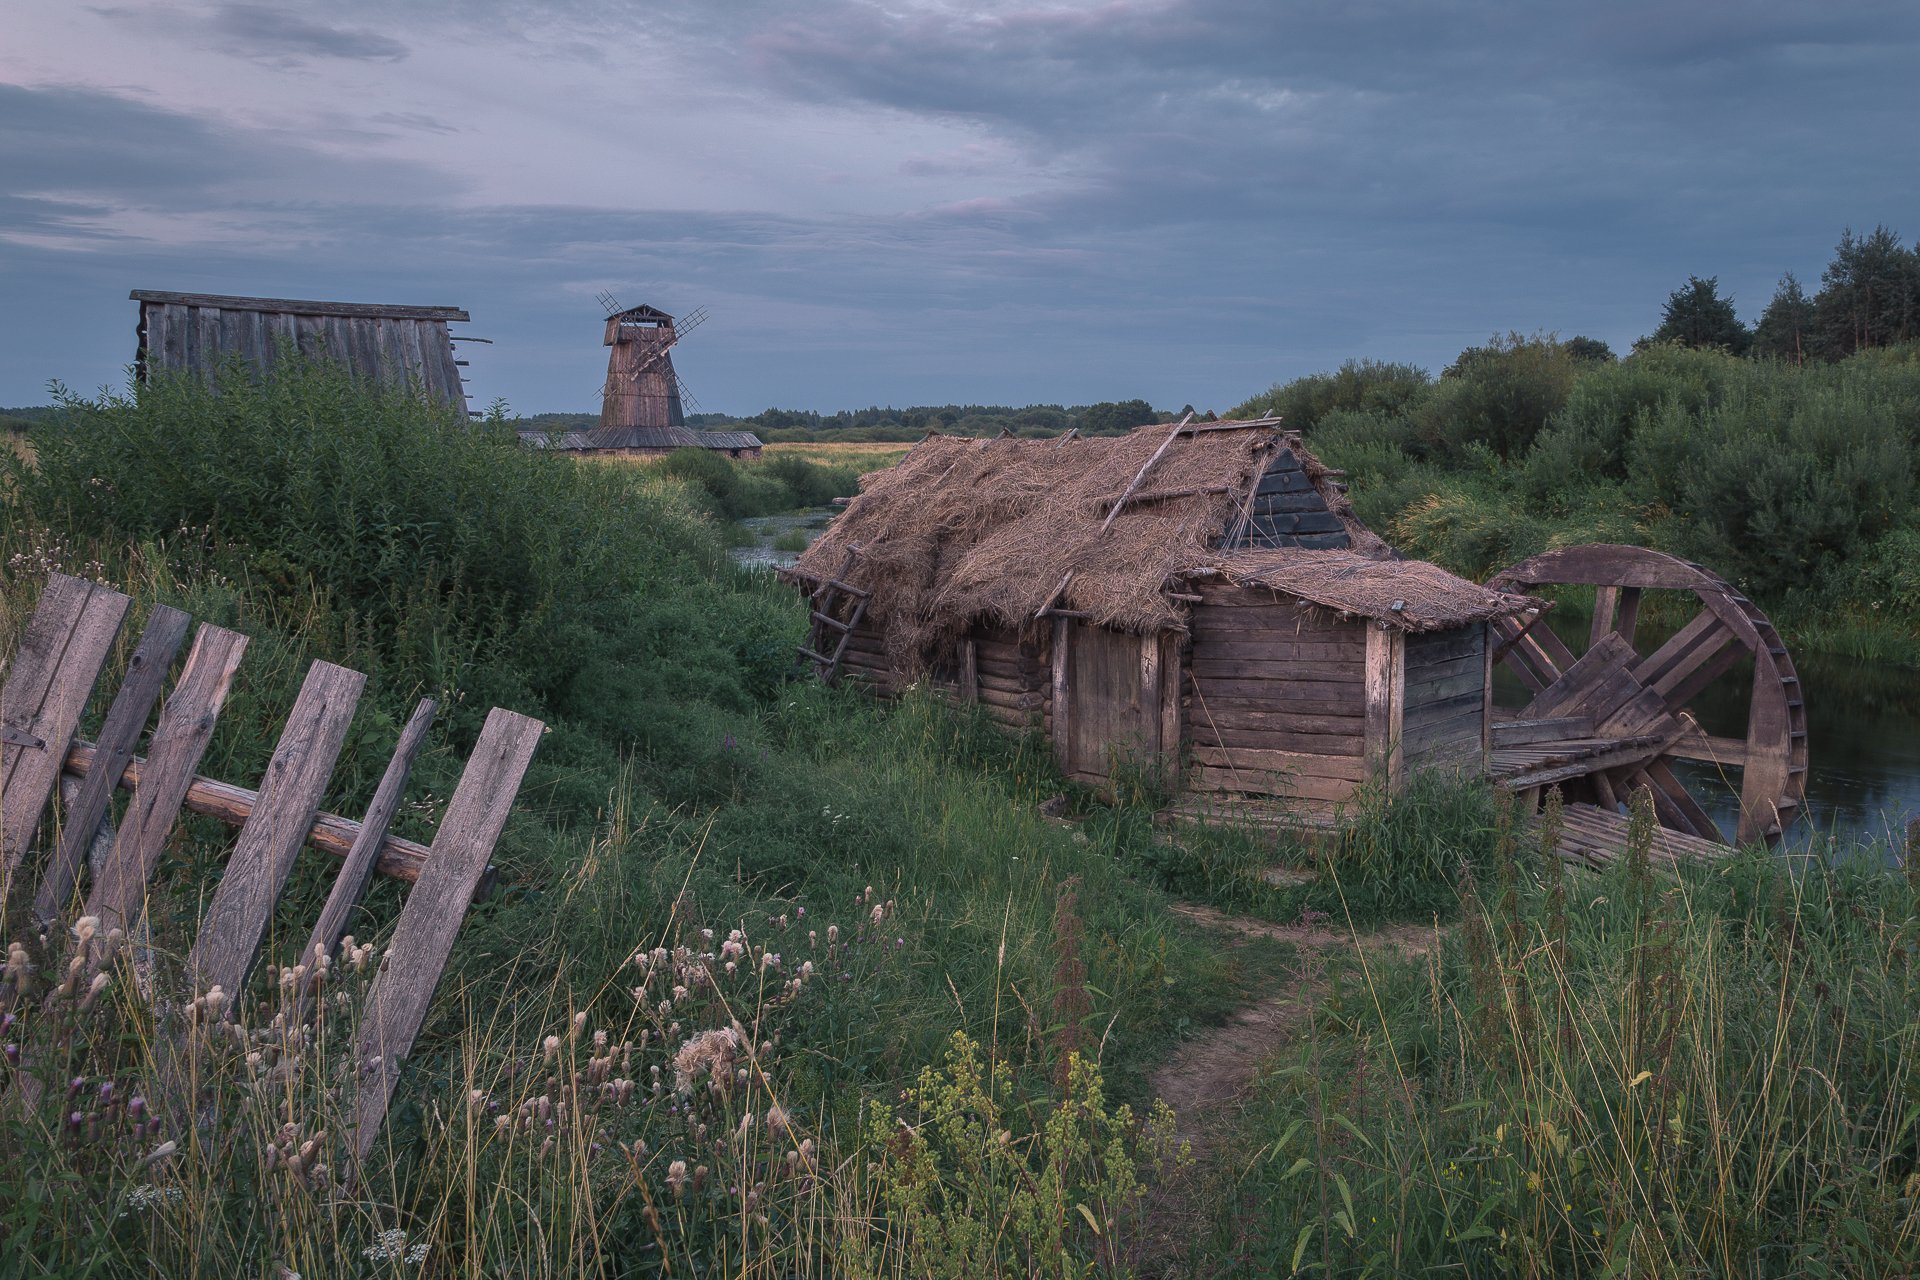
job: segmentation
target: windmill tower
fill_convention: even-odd
[[[600,426],[595,434],[609,440],[617,435],[627,447],[677,447],[699,443],[684,423],[683,388],[671,362],[670,350],[680,339],[706,319],[705,308],[697,308],[677,321],[672,315],[646,304],[620,310],[611,295],[603,293],[598,298],[606,310],[604,344],[610,349]]]

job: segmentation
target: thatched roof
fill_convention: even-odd
[[[1122,437],[982,440],[935,435],[915,446],[897,466],[863,478],[863,490],[785,576],[814,583],[841,573],[850,547],[859,548],[844,578],[871,593],[867,614],[883,631],[895,667],[910,671],[979,621],[1024,629],[1047,607],[1079,613],[1095,624],[1138,633],[1184,626],[1184,606],[1168,594],[1195,571],[1231,572],[1237,557],[1313,556],[1297,547],[1338,545],[1342,562],[1391,557],[1392,551],[1354,518],[1342,488],[1294,435],[1262,421],[1255,424],[1200,424],[1174,437],[1168,424],[1143,427]],[[1295,538],[1284,531],[1302,516],[1267,513],[1308,509],[1322,531]],[[1138,478],[1139,486],[1108,526],[1108,516]],[[1385,576],[1407,571],[1398,563],[1380,566]],[[1283,551],[1222,549],[1228,543]]]
[[[1345,550],[1248,550],[1215,559],[1208,567],[1238,585],[1269,588],[1342,613],[1371,618],[1404,631],[1417,632],[1447,629],[1537,607],[1540,601],[1474,584],[1428,562],[1398,559],[1375,559]]]

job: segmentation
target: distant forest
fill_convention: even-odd
[[[946,434],[986,437],[1004,433],[1032,438],[1050,437],[1075,428],[1081,435],[1117,435],[1144,424],[1175,420],[1191,411],[1198,420],[1214,421],[1217,415],[1187,406],[1176,412],[1159,412],[1142,398],[1074,406],[1043,404],[1020,407],[996,405],[878,406],[830,413],[772,408],[746,418],[716,413],[689,414],[687,425],[703,429],[749,429],[768,442],[914,442],[933,430]],[[520,420],[522,426],[544,430],[580,429],[598,423],[597,414],[532,414]]]

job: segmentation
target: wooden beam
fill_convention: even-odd
[[[1153,467],[1191,421],[1193,414],[1188,412],[1135,475],[1132,481],[1114,504],[1102,525],[1100,532],[1104,532],[1109,528]]]
[[[1073,622],[1065,618],[1055,618],[1054,623],[1052,657],[1051,727],[1056,762],[1063,772],[1070,771],[1071,729],[1069,657],[1069,639]]]
[[[130,292],[130,299],[147,303],[219,310],[255,311],[318,317],[430,320],[468,322],[470,315],[459,307],[367,304],[190,293],[137,289]],[[343,358],[346,352],[334,352]]]
[[[256,791],[197,775],[190,780],[182,807],[190,812],[216,818],[236,827],[245,823],[258,800]],[[318,813],[305,836],[306,843],[318,851],[346,858],[359,834],[362,824],[330,813]],[[377,871],[408,882],[416,881],[429,853],[427,846],[391,835],[382,844],[374,866]],[[92,744],[77,741],[68,749],[66,772],[85,779],[93,768],[97,751]],[[143,777],[148,763],[137,755],[129,761],[116,785],[121,788],[136,788]]]
[[[1390,795],[1399,792],[1403,779],[1403,757],[1401,739],[1403,735],[1405,634],[1397,630],[1370,626],[1366,628],[1366,655],[1364,663],[1364,692],[1366,760],[1371,771],[1378,773],[1383,779]]]

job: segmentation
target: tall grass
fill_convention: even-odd
[[[1180,1022],[1227,1008],[1226,962],[1170,924],[1155,892],[1035,812],[1061,786],[1045,751],[925,699],[889,707],[789,679],[802,613],[793,597],[729,567],[708,520],[675,482],[638,469],[580,469],[315,366],[258,384],[161,382],[122,399],[75,403],[43,433],[37,462],[7,477],[16,498],[0,517],[0,621],[16,632],[50,569],[87,573],[136,597],[120,659],[152,603],[167,602],[253,639],[202,770],[243,783],[259,776],[309,661],[323,657],[370,673],[368,689],[326,807],[360,812],[414,696],[433,691],[451,710],[419,766],[400,830],[427,840],[481,714],[494,702],[539,715],[551,724],[496,854],[503,888],[470,913],[395,1102],[376,1164],[345,1190],[289,1187],[266,1111],[170,1112],[171,1157],[143,1166],[158,1142],[73,1145],[65,1128],[66,1071],[126,1098],[167,1036],[122,984],[125,1018],[89,1041],[48,1021],[8,1028],[16,1044],[72,1044],[76,1057],[26,1053],[53,1073],[42,1111],[19,1117],[0,1187],[0,1261],[39,1273],[257,1273],[271,1257],[303,1275],[374,1274],[379,1230],[404,1230],[450,1273],[650,1273],[670,1254],[676,1268],[836,1273],[848,1256],[891,1275],[919,1228],[998,1209],[981,1200],[888,1202],[904,1172],[868,1144],[871,1110],[945,1065],[959,1032],[1014,1083],[983,1102],[1013,1145],[981,1187],[1055,1167],[1059,1125],[1099,1135],[1080,1177],[1102,1186],[1112,1142],[1144,1140],[1146,1120],[1062,1087],[1072,1042],[1095,1048],[1106,1087],[1132,1098]],[[627,1167],[596,1129],[546,1155],[464,1126],[472,1088],[513,1105],[572,1087],[537,1048],[584,1014],[582,1073],[597,1029],[650,1069],[717,1024],[710,1010],[653,1027],[633,995],[635,951],[679,944],[705,955],[737,928],[781,955],[783,973],[827,947],[828,923],[847,941],[864,917],[871,964],[816,967],[812,995],[783,1004],[756,1125],[776,1103],[814,1145],[819,1193],[762,1229],[749,1213],[702,1209],[650,1256],[645,1209],[693,1213],[660,1185],[675,1156]],[[182,954],[233,837],[210,819],[182,821],[154,878],[152,946],[159,957]],[[272,1033],[273,965],[292,966],[335,865],[311,853],[296,864],[253,989],[234,996],[254,1032]],[[336,1038],[301,1093],[297,1154],[344,1173]],[[1084,1033],[1066,1037],[1056,1019],[1058,885],[1078,881]],[[1100,1198],[1066,1202],[1052,1269],[1113,1257]],[[631,1151],[633,1138],[714,1172],[721,1156],[692,1154],[682,1129],[634,1127],[618,1108],[600,1126]],[[401,898],[382,882],[350,926],[379,947]],[[89,1101],[83,1134],[126,1120]],[[928,1158],[949,1172],[970,1153],[940,1146]],[[691,1142],[718,1141],[720,1120],[699,1119]]]
[[[1871,861],[1793,869],[1758,853],[1656,879],[1646,857],[1651,814],[1640,814],[1626,860],[1604,875],[1573,879],[1549,848],[1510,836],[1494,888],[1465,890],[1465,919],[1439,954],[1414,965],[1356,955],[1344,984],[1319,1006],[1311,1036],[1267,1075],[1251,1129],[1255,1148],[1217,1242],[1222,1274],[1801,1275],[1900,1275],[1920,1250],[1920,1037],[1911,982],[1917,923],[1914,884]]]

